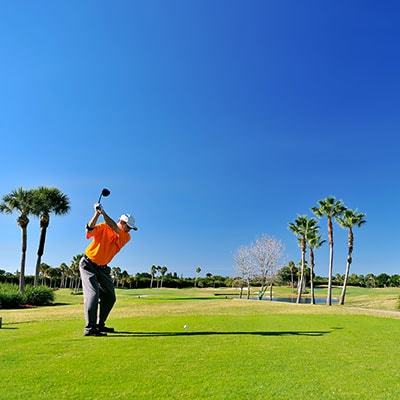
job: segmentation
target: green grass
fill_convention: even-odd
[[[399,295],[399,290],[391,289],[374,290],[350,288],[348,306],[318,306],[226,299],[233,293],[231,289],[145,290],[117,290],[118,301],[110,317],[110,322],[120,333],[103,338],[83,337],[82,296],[71,296],[68,290],[57,291],[56,306],[21,310],[0,310],[4,325],[0,332],[0,399],[222,399],[385,399],[399,399],[400,385],[400,313],[389,307],[391,297]],[[289,289],[277,288],[275,295],[288,295]],[[367,299],[366,308],[359,307],[362,298]],[[190,326],[186,332],[182,327],[186,324]]]

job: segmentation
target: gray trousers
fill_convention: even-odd
[[[107,318],[116,300],[114,285],[110,275],[111,269],[107,266],[98,266],[92,262],[85,256],[83,256],[80,261],[79,267],[82,283],[84,299],[84,309],[85,321],[86,323],[84,332],[87,333],[96,328],[97,325],[104,325]]]

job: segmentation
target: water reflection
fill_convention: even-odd
[[[290,297],[272,297],[272,301],[296,303],[297,297],[298,296],[294,296]],[[300,299],[300,303],[307,304],[311,304],[311,298],[307,297],[303,297]],[[326,298],[315,298],[315,304],[326,304]],[[270,301],[271,301],[271,299],[268,295],[261,300]],[[338,303],[338,299],[332,298],[332,304],[336,304]]]

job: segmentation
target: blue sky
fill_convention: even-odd
[[[84,227],[102,187],[108,187],[112,193],[103,206],[116,219],[122,211],[134,213],[140,230],[112,263],[132,273],[148,270],[152,264],[164,265],[180,274],[193,275],[197,265],[206,273],[232,275],[234,251],[263,233],[278,237],[286,246],[286,259],[300,259],[296,240],[286,227],[299,214],[307,214],[320,198],[333,195],[367,215],[367,224],[356,232],[352,271],[358,273],[399,273],[399,242],[397,206],[400,202],[399,178],[400,76],[398,6],[396,1],[278,1],[82,1],[0,2],[0,72],[1,196],[18,187],[56,186],[70,197],[72,210],[67,217],[52,217],[43,261],[55,267],[85,249]],[[0,268],[15,271],[20,263],[20,232],[15,222],[16,216],[0,215]],[[335,273],[344,273],[347,234],[337,226],[335,230]],[[38,235],[38,221],[32,218],[29,228],[27,273],[33,273]],[[316,254],[317,274],[327,275],[328,250],[326,246]],[[321,221],[322,231],[326,237],[326,221]]]

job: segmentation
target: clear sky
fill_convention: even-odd
[[[400,77],[400,26],[398,19],[400,8],[397,1],[255,1],[185,1],[0,1],[0,128],[1,142],[0,196],[18,187],[56,186],[71,198],[71,214],[51,219],[43,261],[55,267],[85,250],[84,226],[92,214],[92,206],[104,186],[111,190],[111,196],[103,200],[104,208],[116,219],[122,211],[134,213],[140,230],[111,264],[135,273],[148,270],[152,264],[164,265],[180,274],[193,275],[197,265],[206,273],[232,275],[234,251],[263,233],[277,237],[286,245],[286,259],[300,259],[296,239],[286,226],[299,214],[308,214],[318,200],[332,194],[367,215],[367,224],[356,232],[352,271],[358,273],[400,273],[398,214],[400,199],[399,179]],[[0,215],[0,268],[15,272],[20,264],[20,230],[16,225],[16,216]],[[345,272],[346,232],[335,226],[335,273]],[[28,230],[27,274],[33,273],[38,237],[38,220],[32,218]],[[328,246],[316,253],[317,273],[327,276]],[[320,223],[326,237],[326,220]]]

